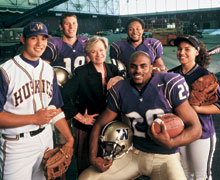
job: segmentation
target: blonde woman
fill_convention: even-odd
[[[108,40],[103,37],[94,36],[88,40],[85,46],[85,51],[90,60],[88,64],[76,68],[72,79],[68,81],[62,89],[62,94],[64,102],[64,106],[63,109],[67,117],[68,118],[72,118],[75,129],[74,134],[76,138],[75,141],[75,154],[77,158],[78,174],[83,170],[89,166],[89,138],[92,127],[97,118],[104,110],[106,106],[106,101],[107,83],[109,80],[111,78],[119,75],[119,69],[114,65],[105,63],[108,46]]]

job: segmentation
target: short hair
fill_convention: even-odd
[[[127,21],[126,26],[126,32],[128,32],[129,25],[133,22],[136,21],[140,23],[142,27],[143,30],[145,27],[145,25],[144,20],[141,19],[137,17],[132,17],[134,18],[131,18]]]
[[[149,54],[143,51],[136,51],[133,53],[132,54],[129,59],[129,65],[130,67],[130,63],[135,59],[141,55],[143,55],[149,59],[150,64],[151,64],[151,60]]]
[[[84,49],[86,54],[88,54],[90,51],[93,45],[100,41],[104,44],[106,51],[108,48],[108,39],[104,37],[96,36],[91,37],[88,41],[87,41],[85,46]]]
[[[75,14],[71,12],[66,12],[68,13],[64,13],[61,17],[60,20],[60,24],[62,27],[63,23],[63,22],[66,17],[69,17],[74,16],[77,20],[77,18],[76,14]]]

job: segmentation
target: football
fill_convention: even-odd
[[[164,121],[167,128],[167,131],[171,138],[174,137],[175,137],[181,133],[182,132],[184,128],[184,124],[182,120],[182,119],[175,115],[171,113],[167,114],[165,114],[157,117],[154,121],[155,125],[154,126],[156,133],[162,132],[161,131],[161,122]]]

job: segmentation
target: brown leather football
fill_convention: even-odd
[[[167,131],[170,136],[171,137],[175,137],[181,133],[182,132],[184,128],[184,124],[181,118],[180,118],[174,114],[170,113],[169,114],[165,114],[157,117],[154,121],[155,125],[154,126],[156,132],[159,133],[161,130],[161,122],[164,121],[167,128]]]

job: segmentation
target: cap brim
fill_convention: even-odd
[[[174,45],[177,46],[183,41],[190,42],[188,43],[193,44],[186,38],[183,37],[179,37],[174,40]]]
[[[43,35],[48,38],[51,38],[52,36],[47,34],[41,33],[37,34],[33,34],[27,35],[25,37],[29,38],[30,37],[39,35]]]
[[[193,39],[189,37],[190,38],[182,37],[178,37],[178,38],[174,40],[174,44],[175,46],[179,46],[180,43],[184,41],[189,43],[190,44],[198,50],[200,49],[199,46],[198,42],[197,42]]]

